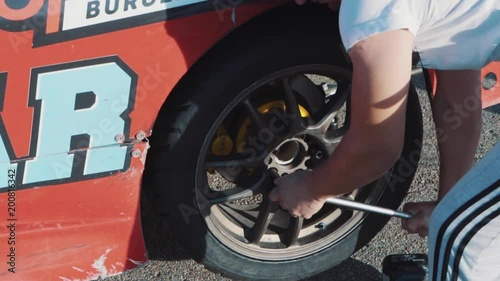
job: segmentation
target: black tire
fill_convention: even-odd
[[[210,270],[238,280],[296,280],[317,274],[333,267],[349,257],[374,237],[387,222],[389,218],[379,215],[369,214],[344,237],[325,248],[301,258],[278,261],[262,260],[243,255],[218,240],[209,229],[200,211],[200,202],[195,193],[200,160],[206,152],[202,151],[207,136],[212,134],[214,123],[222,112],[244,90],[267,75],[296,66],[318,64],[349,69],[350,65],[340,48],[340,36],[333,28],[337,20],[334,16],[320,17],[307,23],[283,20],[281,25],[255,32],[250,29],[232,37],[210,52],[188,73],[168,99],[159,116],[154,128],[145,173],[145,188],[154,206],[166,220],[169,228],[184,249],[197,261],[203,264]],[[404,151],[401,160],[396,163],[391,175],[380,180],[388,183],[378,201],[378,205],[396,209],[401,203],[409,188],[419,161],[422,133],[421,112],[416,93],[412,87],[409,97]],[[298,15],[291,14],[291,19]]]

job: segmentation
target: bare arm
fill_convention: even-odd
[[[353,63],[352,110],[350,129],[341,142],[329,161],[321,168],[313,172],[313,187],[316,194],[320,196],[335,196],[352,191],[367,184],[383,175],[397,159],[400,155],[403,147],[407,96],[411,74],[411,57],[414,36],[408,30],[397,30],[372,36],[358,43],[348,51]]]
[[[276,181],[277,187],[270,194],[270,200],[279,201],[282,207],[287,210],[294,216],[309,218],[321,209],[327,197],[336,196],[352,191],[365,185],[378,178],[394,163],[401,153],[404,139],[405,117],[408,87],[411,75],[411,53],[414,36],[407,30],[398,30],[375,35],[358,43],[348,51],[354,66],[353,79],[351,117],[350,128],[330,159],[320,168],[312,172],[297,172]]]

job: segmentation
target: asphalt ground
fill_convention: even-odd
[[[192,281],[229,280],[217,274],[212,273],[192,260],[181,248],[173,237],[161,225],[160,219],[148,206],[147,202],[143,202],[143,225],[148,253],[150,260],[138,268],[116,276],[106,278],[105,281],[143,281],[147,280],[164,281]],[[360,250],[353,256],[336,267],[312,278],[304,279],[308,281],[333,280],[346,281],[382,280],[381,269],[381,264],[384,257],[391,254],[416,253],[427,253],[427,239],[423,239],[416,235],[409,235],[400,228],[400,219],[392,218],[380,233],[366,246]],[[434,199],[437,193],[439,162],[437,151],[437,143],[431,111],[426,91],[423,86],[423,77],[419,74],[415,74],[414,79],[417,86],[422,109],[424,125],[424,140],[420,164],[410,191],[405,201],[429,201]],[[475,160],[482,158],[494,145],[500,141],[500,104],[483,110],[483,124],[481,140]]]

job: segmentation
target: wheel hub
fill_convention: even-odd
[[[307,170],[306,161],[310,159],[309,152],[308,153],[309,148],[308,144],[300,138],[295,137],[290,139],[286,140],[276,147],[276,148],[269,156],[267,161],[269,162],[268,169],[275,169],[280,176],[287,175],[299,170]]]

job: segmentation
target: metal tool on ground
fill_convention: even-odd
[[[355,210],[367,212],[371,212],[384,215],[405,219],[409,219],[413,217],[413,215],[409,213],[399,211],[381,207],[367,204],[354,201],[348,199],[338,198],[330,198],[326,200],[326,203]]]
[[[394,255],[390,255],[384,258],[382,265],[383,267],[382,274],[383,272],[383,281],[427,281],[429,277],[428,276],[429,269],[428,268],[428,256],[425,254],[396,254]]]

